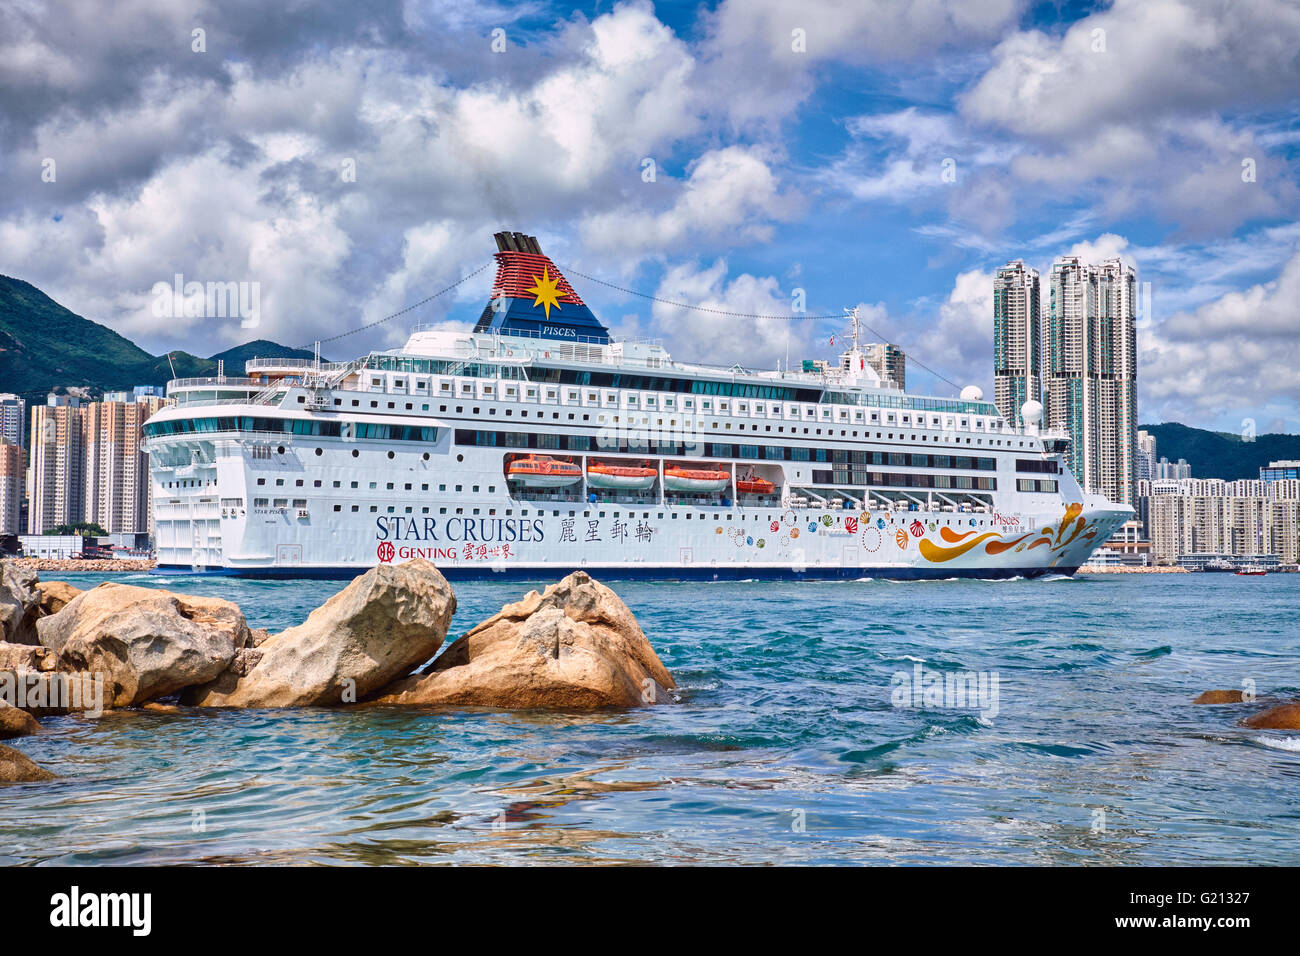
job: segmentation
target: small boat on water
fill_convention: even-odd
[[[538,488],[548,488],[563,487],[580,481],[582,477],[582,469],[577,464],[542,455],[531,455],[511,461],[506,472],[509,479],[518,482],[527,487]]]
[[[678,466],[669,466],[664,473],[664,485],[667,490],[674,491],[706,494],[722,491],[728,486],[730,479],[729,473],[721,470],[703,469],[689,469]]]
[[[1256,565],[1247,565],[1236,570],[1235,574],[1239,576],[1263,576],[1268,574],[1267,570],[1263,567]]]
[[[587,466],[587,482],[590,487],[615,490],[647,490],[653,485],[658,474],[657,469],[647,465],[637,466],[611,464],[599,462],[589,462]]]

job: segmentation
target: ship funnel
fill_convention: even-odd
[[[494,234],[498,267],[490,299],[473,331],[477,333],[493,332],[503,335],[566,340],[575,343],[607,344],[611,341],[608,331],[583,302],[557,267],[542,251],[536,237],[519,232],[502,231]]]

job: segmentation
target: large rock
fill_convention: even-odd
[[[429,660],[442,645],[457,602],[448,582],[431,562],[421,559],[398,565],[381,564],[357,578],[310,615],[304,623],[264,640],[253,653],[240,654],[234,666],[211,684],[186,692],[183,702],[201,706],[280,707],[339,704],[359,701]]]
[[[0,696],[36,717],[56,716],[72,713],[80,713],[94,717],[100,716],[111,702],[108,698],[112,688],[104,674],[80,671],[68,672],[0,671]]]
[[[24,736],[39,732],[41,728],[39,723],[28,713],[4,701],[0,701],[0,740]]]
[[[38,586],[39,600],[39,608],[43,615],[55,614],[83,592],[69,583],[58,581],[40,582]]]
[[[248,639],[248,627],[238,606],[222,599],[178,594],[164,590],[106,582],[73,598],[60,612],[38,620],[40,643],[59,655],[61,669],[103,676],[105,707],[117,708],[135,705],[213,680],[222,673]]]
[[[0,562],[0,640],[20,644],[37,644],[36,621],[41,614],[37,572],[32,569],[9,560]]]
[[[0,671],[51,671],[57,668],[57,655],[41,645],[15,644],[0,641]]]
[[[535,591],[470,630],[420,675],[392,684],[375,704],[478,706],[509,709],[549,708],[579,710],[633,707],[670,701],[667,689],[676,686],[630,611],[612,590],[577,571],[539,594]]]
[[[54,774],[40,767],[20,752],[4,745],[0,745],[0,783],[9,783],[46,781],[56,779]]]
[[[1271,708],[1242,720],[1241,724],[1246,727],[1257,729],[1300,730],[1300,702],[1289,702]]]

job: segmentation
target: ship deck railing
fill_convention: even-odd
[[[314,359],[276,358],[253,358],[246,361],[245,366],[246,371],[278,369],[289,369],[309,371],[319,371],[323,373],[337,372],[354,366],[354,362],[318,362]]]
[[[217,376],[215,377],[197,377],[173,379],[166,384],[168,392],[174,389],[197,387],[213,387],[232,386],[236,387],[249,386],[258,386],[265,384],[259,380],[244,376]]]

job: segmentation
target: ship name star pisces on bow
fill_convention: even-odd
[[[526,290],[536,296],[532,306],[543,305],[547,319],[549,319],[550,308],[555,307],[559,312],[560,308],[558,283],[549,276],[549,270],[544,267],[542,277],[534,277],[534,285]]]
[[[497,232],[497,274],[473,327],[415,327],[405,345],[337,363],[251,358],[242,378],[179,379],[168,384],[170,403],[144,424],[159,571],[230,574],[251,577],[351,577],[377,565],[429,559],[449,578],[553,579],[578,568],[601,577],[685,579],[1029,577],[1075,571],[1133,512],[1081,489],[1066,464],[1069,435],[1040,425],[1042,407],[1027,402],[1019,424],[1009,420],[972,385],[958,396],[908,394],[865,361],[856,330],[834,337],[835,360],[767,370],[677,360],[658,340],[616,340],[531,235]]]

